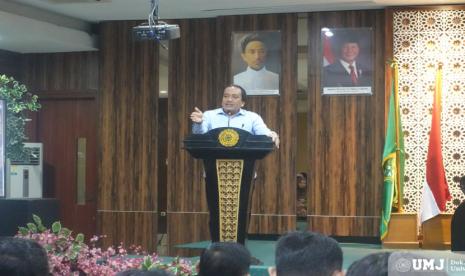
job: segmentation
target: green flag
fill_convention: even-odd
[[[398,101],[397,86],[397,71],[395,68],[394,78],[391,82],[392,86],[389,105],[388,121],[384,148],[382,165],[384,173],[384,180],[383,199],[381,219],[380,230],[381,239],[384,239],[388,232],[388,225],[390,220],[392,207],[395,206],[398,210],[402,209],[403,186],[404,170],[404,146]]]

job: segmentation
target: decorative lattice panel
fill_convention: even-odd
[[[237,237],[238,221],[240,200],[241,182],[244,160],[228,159],[216,159],[218,180],[219,210],[220,232],[220,241],[237,241]]]
[[[436,69],[439,63],[443,62],[442,127],[442,139],[444,163],[447,180],[453,199],[447,203],[447,212],[451,213],[465,197],[458,187],[459,178],[465,174],[465,10],[437,10],[419,11],[394,11],[393,30],[393,45],[394,57],[399,61],[399,85],[401,116],[405,140],[406,159],[404,200],[406,212],[415,213],[419,210],[422,189],[425,177],[426,159],[429,135]]]

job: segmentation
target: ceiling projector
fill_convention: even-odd
[[[180,37],[180,27],[176,24],[167,24],[161,21],[158,21],[157,24],[149,24],[145,23],[132,28],[133,37],[137,40],[154,40],[158,41],[176,39]]]

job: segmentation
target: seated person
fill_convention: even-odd
[[[451,221],[451,251],[465,251],[465,201],[463,201],[457,208],[455,211]],[[465,194],[465,176],[462,176],[459,183],[462,192]]]
[[[11,237],[0,238],[0,275],[38,276],[45,276],[50,275],[47,253],[43,247],[33,240]]]
[[[277,242],[275,256],[275,267],[268,268],[270,276],[286,276],[290,275],[295,276],[343,276],[342,268],[343,254],[337,241],[331,238],[321,234],[312,232],[291,232],[282,236]]]
[[[353,262],[350,266],[347,271],[346,276],[388,276],[388,268],[389,258],[391,254],[390,252],[380,252],[378,253],[374,253],[367,256],[357,261]]]
[[[249,252],[242,244],[230,242],[217,242],[212,244],[204,250],[200,257],[199,268],[198,266],[199,271],[198,276],[216,276],[220,275],[225,276],[242,276],[249,275],[249,269],[251,262],[251,256]]]

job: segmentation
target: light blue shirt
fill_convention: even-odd
[[[249,132],[254,135],[266,135],[270,134],[271,130],[267,127],[262,118],[256,113],[242,109],[239,110],[239,112],[231,116],[225,113],[222,108],[217,108],[219,109],[210,110],[203,112],[203,119],[202,123],[193,123],[192,130],[193,134],[203,134],[207,132],[212,129],[224,127],[233,127],[242,129]]]

